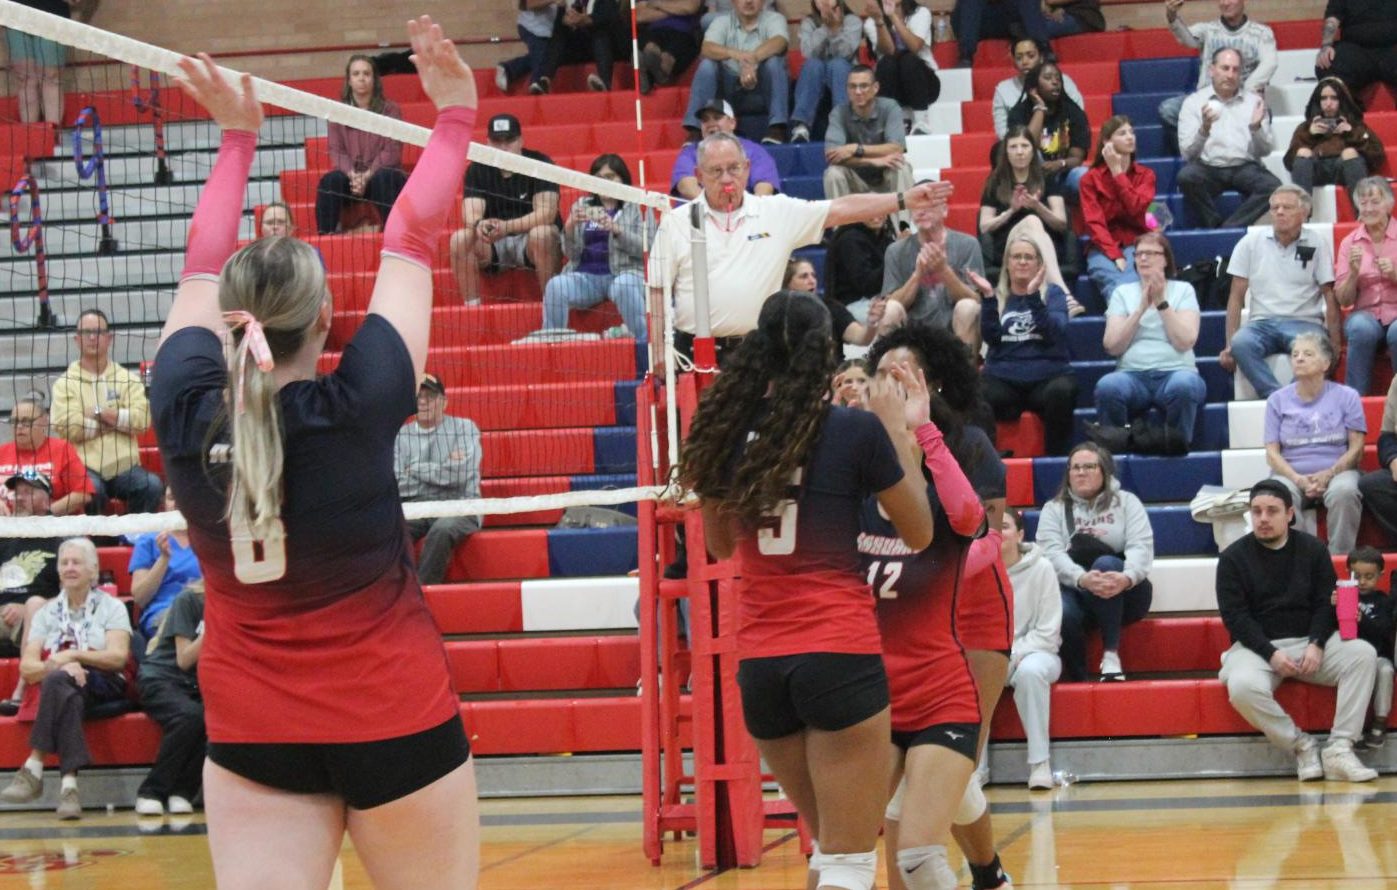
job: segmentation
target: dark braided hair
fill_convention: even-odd
[[[970,445],[962,434],[966,417],[975,413],[981,400],[981,380],[969,347],[947,329],[931,326],[923,322],[911,322],[879,338],[873,345],[865,360],[875,371],[885,354],[902,347],[909,350],[925,374],[930,393],[931,418],[942,431],[946,442],[957,462],[967,473],[982,458],[979,448]]]
[[[720,502],[720,510],[754,527],[786,497],[795,471],[805,465],[829,410],[827,390],[835,359],[830,316],[822,303],[803,293],[783,290],[771,295],[762,306],[756,330],[747,335],[713,385],[702,395],[680,458],[679,480],[705,498]]]

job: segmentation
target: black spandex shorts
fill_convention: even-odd
[[[924,729],[912,731],[893,731],[891,735],[893,743],[904,752],[913,747],[921,745],[937,745],[959,753],[974,762],[978,757],[978,737],[981,726],[977,723],[943,723],[933,725]]]
[[[745,659],[740,663],[737,677],[742,696],[743,713],[748,730],[755,738],[765,740],[785,737],[806,727],[835,732],[850,727],[878,713],[889,705],[888,683],[881,656],[828,653],[807,653],[798,655]]]
[[[361,811],[397,800],[423,788],[465,763],[471,752],[459,714],[438,726],[415,734],[379,741],[355,743],[210,743],[207,754],[212,762],[246,779],[284,791],[303,794],[334,794],[344,799],[349,806]]]

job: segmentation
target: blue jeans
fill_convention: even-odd
[[[1366,311],[1356,310],[1351,313],[1344,325],[1344,334],[1348,345],[1345,384],[1357,390],[1360,396],[1367,395],[1371,382],[1373,363],[1378,346],[1385,338],[1390,362],[1397,354],[1397,322],[1384,327],[1375,317]]]
[[[837,105],[845,101],[847,80],[853,62],[843,58],[822,59],[806,58],[803,64],[795,86],[795,106],[791,117],[793,121],[809,125],[814,122],[823,91],[827,89],[833,105]]]
[[[1119,651],[1122,627],[1134,623],[1148,614],[1152,601],[1152,583],[1147,578],[1113,598],[1104,599],[1090,592],[1066,585],[1061,585],[1062,601],[1061,643],[1060,654],[1063,664],[1063,676],[1066,681],[1081,682],[1087,678],[1085,644],[1086,631],[1093,626],[1100,628],[1104,650]],[[1112,555],[1097,558],[1092,565],[1092,570],[1106,572],[1120,572],[1124,570],[1124,562],[1120,557]]]
[[[1105,303],[1109,305],[1111,293],[1120,285],[1138,280],[1138,276],[1135,270],[1134,259],[1135,249],[1133,245],[1122,249],[1127,268],[1123,271],[1101,251],[1094,249],[1089,250],[1087,261],[1087,273]]]
[[[704,58],[699,61],[692,83],[690,99],[683,122],[685,127],[700,128],[697,110],[717,97],[727,98],[738,114],[758,103],[768,111],[768,126],[784,126],[788,119],[789,97],[789,75],[784,54],[765,59],[758,67],[758,82],[755,90],[745,90],[740,87],[738,74],[725,63]]]
[[[159,476],[138,465],[109,479],[103,479],[90,468],[87,472],[95,487],[94,497],[89,503],[88,512],[99,515],[105,510],[108,499],[114,497],[126,501],[126,513],[152,513],[162,510],[165,484]]]
[[[1266,318],[1249,321],[1238,330],[1232,339],[1231,350],[1239,371],[1246,377],[1261,399],[1268,396],[1281,386],[1264,360],[1270,355],[1290,352],[1294,338],[1301,333],[1310,332],[1327,339],[1328,334],[1323,325],[1314,322],[1279,318]]]
[[[507,78],[511,81],[528,74],[532,83],[537,81],[546,59],[550,38],[536,35],[519,26],[518,34],[526,49],[526,54],[501,62]]]
[[[1096,385],[1095,398],[1099,422],[1112,427],[1126,427],[1133,419],[1143,416],[1153,406],[1162,410],[1166,427],[1177,430],[1186,442],[1192,442],[1198,408],[1206,399],[1206,385],[1196,369],[1150,371],[1116,371],[1103,376]]]
[[[568,272],[557,275],[548,282],[543,298],[543,327],[555,329],[567,328],[569,311],[574,308],[582,309],[591,307],[608,298],[616,305],[626,326],[638,341],[646,341],[648,334],[645,311],[644,275],[638,271],[627,271],[617,275]]]

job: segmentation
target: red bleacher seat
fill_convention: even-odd
[[[456,548],[447,571],[447,580],[455,582],[549,577],[547,530],[541,529],[502,529],[482,531],[472,535]]]
[[[446,634],[487,633],[515,633],[523,630],[520,584],[515,581],[432,585],[423,588],[428,607],[442,632]]]
[[[1004,461],[1006,468],[1006,501],[1008,505],[1018,507],[1034,507],[1033,476],[1032,458],[1020,458],[1009,458]],[[998,443],[1003,448],[1003,441]]]

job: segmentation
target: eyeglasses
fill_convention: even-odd
[[[745,174],[748,165],[744,162],[729,165],[725,167],[712,167],[704,168],[704,173],[708,176],[715,178],[721,178],[725,176],[734,178],[738,178]]]
[[[1165,255],[1163,250],[1155,249],[1141,249],[1137,248],[1135,252],[1137,257],[1140,256],[1151,256],[1162,257]]]
[[[1092,463],[1090,464],[1071,464],[1069,468],[1071,472],[1089,472],[1101,469],[1099,463]]]
[[[10,417],[8,423],[12,426],[18,428],[30,428],[45,421],[46,417],[40,417],[24,419]]]

